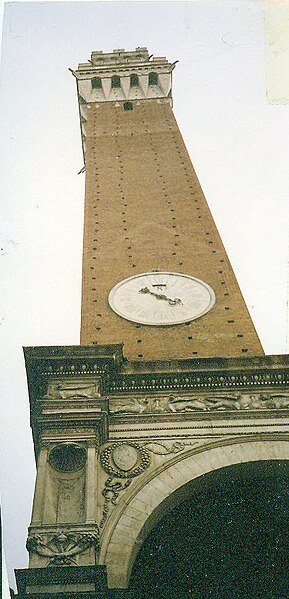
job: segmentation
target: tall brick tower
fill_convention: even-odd
[[[262,350],[227,256],[186,149],[172,111],[172,72],[175,65],[162,58],[152,58],[145,47],[131,52],[117,50],[110,54],[92,53],[90,63],[80,64],[76,73],[78,88],[83,145],[85,155],[86,175],[81,343],[124,343],[124,355],[130,359],[156,360],[197,356],[204,357],[248,355],[262,355]],[[160,299],[160,290],[179,294],[184,294],[183,304],[169,305],[167,299]],[[140,273],[160,272],[178,273],[184,277],[156,276],[137,279]],[[123,284],[108,303],[109,293],[115,285],[131,277],[131,283]],[[138,291],[148,286],[146,297]],[[154,285],[159,294],[152,295]],[[193,279],[200,279],[205,285],[198,283]],[[158,281],[163,287],[156,288]]]
[[[268,506],[275,493],[283,497],[282,481],[288,477],[288,356],[263,356],[263,351],[172,112],[172,72],[176,63],[150,56],[145,47],[133,51],[115,50],[111,53],[93,52],[90,60],[73,71],[77,84],[86,178],[84,233],[81,341],[80,346],[25,348],[25,355],[31,407],[31,419],[37,463],[37,476],[31,524],[28,537],[29,569],[16,571],[21,598],[63,597],[96,599],[102,597],[203,597],[212,596],[256,597],[263,583],[264,559],[251,579],[247,577],[248,590],[238,587],[235,595],[226,586],[224,570],[229,550],[218,548],[209,560],[207,553],[227,528],[226,520],[212,539],[208,535],[214,521],[222,523],[225,516],[212,508],[225,502],[216,499],[216,487],[224,489],[227,501],[248,505],[250,491],[258,514],[258,481],[268,481],[261,493]],[[240,561],[229,563],[236,580],[242,580],[242,531],[251,528],[245,518],[235,523],[234,538],[240,538]],[[191,533],[194,543],[185,537],[195,505],[205,506],[198,532]],[[183,529],[178,525],[175,539],[167,540],[181,514],[186,523]],[[205,561],[197,551],[203,537],[207,539]],[[165,529],[167,541],[159,541],[155,550],[152,543]],[[286,587],[272,587],[277,597]],[[203,562],[207,572],[191,566]],[[208,488],[214,497],[205,503]],[[218,559],[219,580],[213,571]],[[234,500],[231,487],[233,483],[238,491]],[[177,565],[168,560],[175,553]],[[279,561],[273,546],[269,552]],[[181,555],[186,555],[186,569],[182,562]],[[229,547],[235,544],[230,536]]]

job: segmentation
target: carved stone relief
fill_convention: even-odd
[[[170,397],[149,397],[138,396],[136,397],[120,398],[110,401],[110,412],[114,414],[131,413],[139,414],[154,413],[161,413],[165,412],[170,411],[169,404]]]
[[[49,383],[48,390],[47,394],[42,399],[58,400],[79,399],[93,399],[101,397],[100,390],[100,384],[99,380],[91,382],[87,382],[81,381],[78,382],[74,380],[70,381],[67,380],[62,382],[56,381]]]
[[[118,442],[108,446],[101,454],[101,465],[106,472],[112,476],[117,476],[121,478],[133,478],[143,472],[150,464],[150,458],[146,450],[138,444],[133,442]]]
[[[110,412],[113,414],[137,414],[160,413],[174,413],[198,411],[216,411],[237,410],[282,409],[289,407],[289,393],[266,393],[246,392],[242,393],[234,392],[229,393],[201,394],[188,396],[177,396],[175,395],[147,397],[142,396],[122,398],[110,400]]]
[[[103,527],[107,518],[110,507],[116,505],[120,493],[127,488],[135,477],[143,473],[151,465],[151,460],[149,452],[161,456],[165,456],[183,451],[188,446],[197,445],[199,442],[182,442],[176,441],[171,443],[155,441],[147,441],[141,445],[133,442],[117,442],[112,444],[105,448],[101,455],[100,460],[102,468],[110,475],[106,480],[102,494],[104,498],[104,504],[102,518],[99,527]]]
[[[196,446],[200,443],[196,441],[185,441],[187,442],[176,441],[172,443],[166,443],[158,441],[150,441],[146,442],[142,445],[146,448],[146,450],[157,455],[161,455],[163,456],[178,453],[184,450],[189,446]]]
[[[50,566],[77,565],[77,561],[76,557],[88,549],[93,547],[97,552],[99,549],[99,533],[96,526],[94,532],[84,532],[60,530],[56,532],[45,532],[41,533],[30,532],[27,539],[26,548],[30,554],[35,553],[42,557],[47,558],[48,562],[47,565]]]
[[[142,473],[150,464],[150,457],[146,449],[139,445],[133,442],[118,442],[109,446],[102,452],[100,460],[102,468],[111,476],[105,481],[105,486],[102,492],[104,499],[103,515],[99,527],[103,527],[109,511],[109,504],[115,505],[120,492],[128,487],[131,483],[132,479]]]

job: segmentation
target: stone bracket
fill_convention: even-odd
[[[40,527],[30,526],[26,546],[30,556],[37,555],[37,559],[45,562],[44,566],[69,566],[78,565],[78,559],[79,555],[93,548],[93,555],[98,554],[99,550],[99,529],[97,524],[84,524],[70,525],[61,524],[54,526],[42,526]],[[93,557],[94,562],[95,564],[95,557]]]

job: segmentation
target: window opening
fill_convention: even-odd
[[[113,88],[119,88],[120,86],[120,77],[116,75],[114,75],[111,79],[111,83]]]
[[[158,81],[158,75],[156,73],[152,72],[153,73],[149,73],[149,85],[157,85]]]
[[[93,89],[101,89],[102,87],[101,78],[97,77],[91,80],[91,84]]]
[[[135,74],[131,74],[130,77],[130,85],[133,87],[138,86],[138,76]]]

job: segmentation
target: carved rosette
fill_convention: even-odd
[[[93,548],[97,551],[99,550],[99,532],[97,526],[94,532],[68,531],[62,530],[51,532],[36,533],[32,531],[29,533],[26,545],[29,554],[35,553],[40,556],[48,559],[47,566],[77,565],[77,556],[88,549]]]

